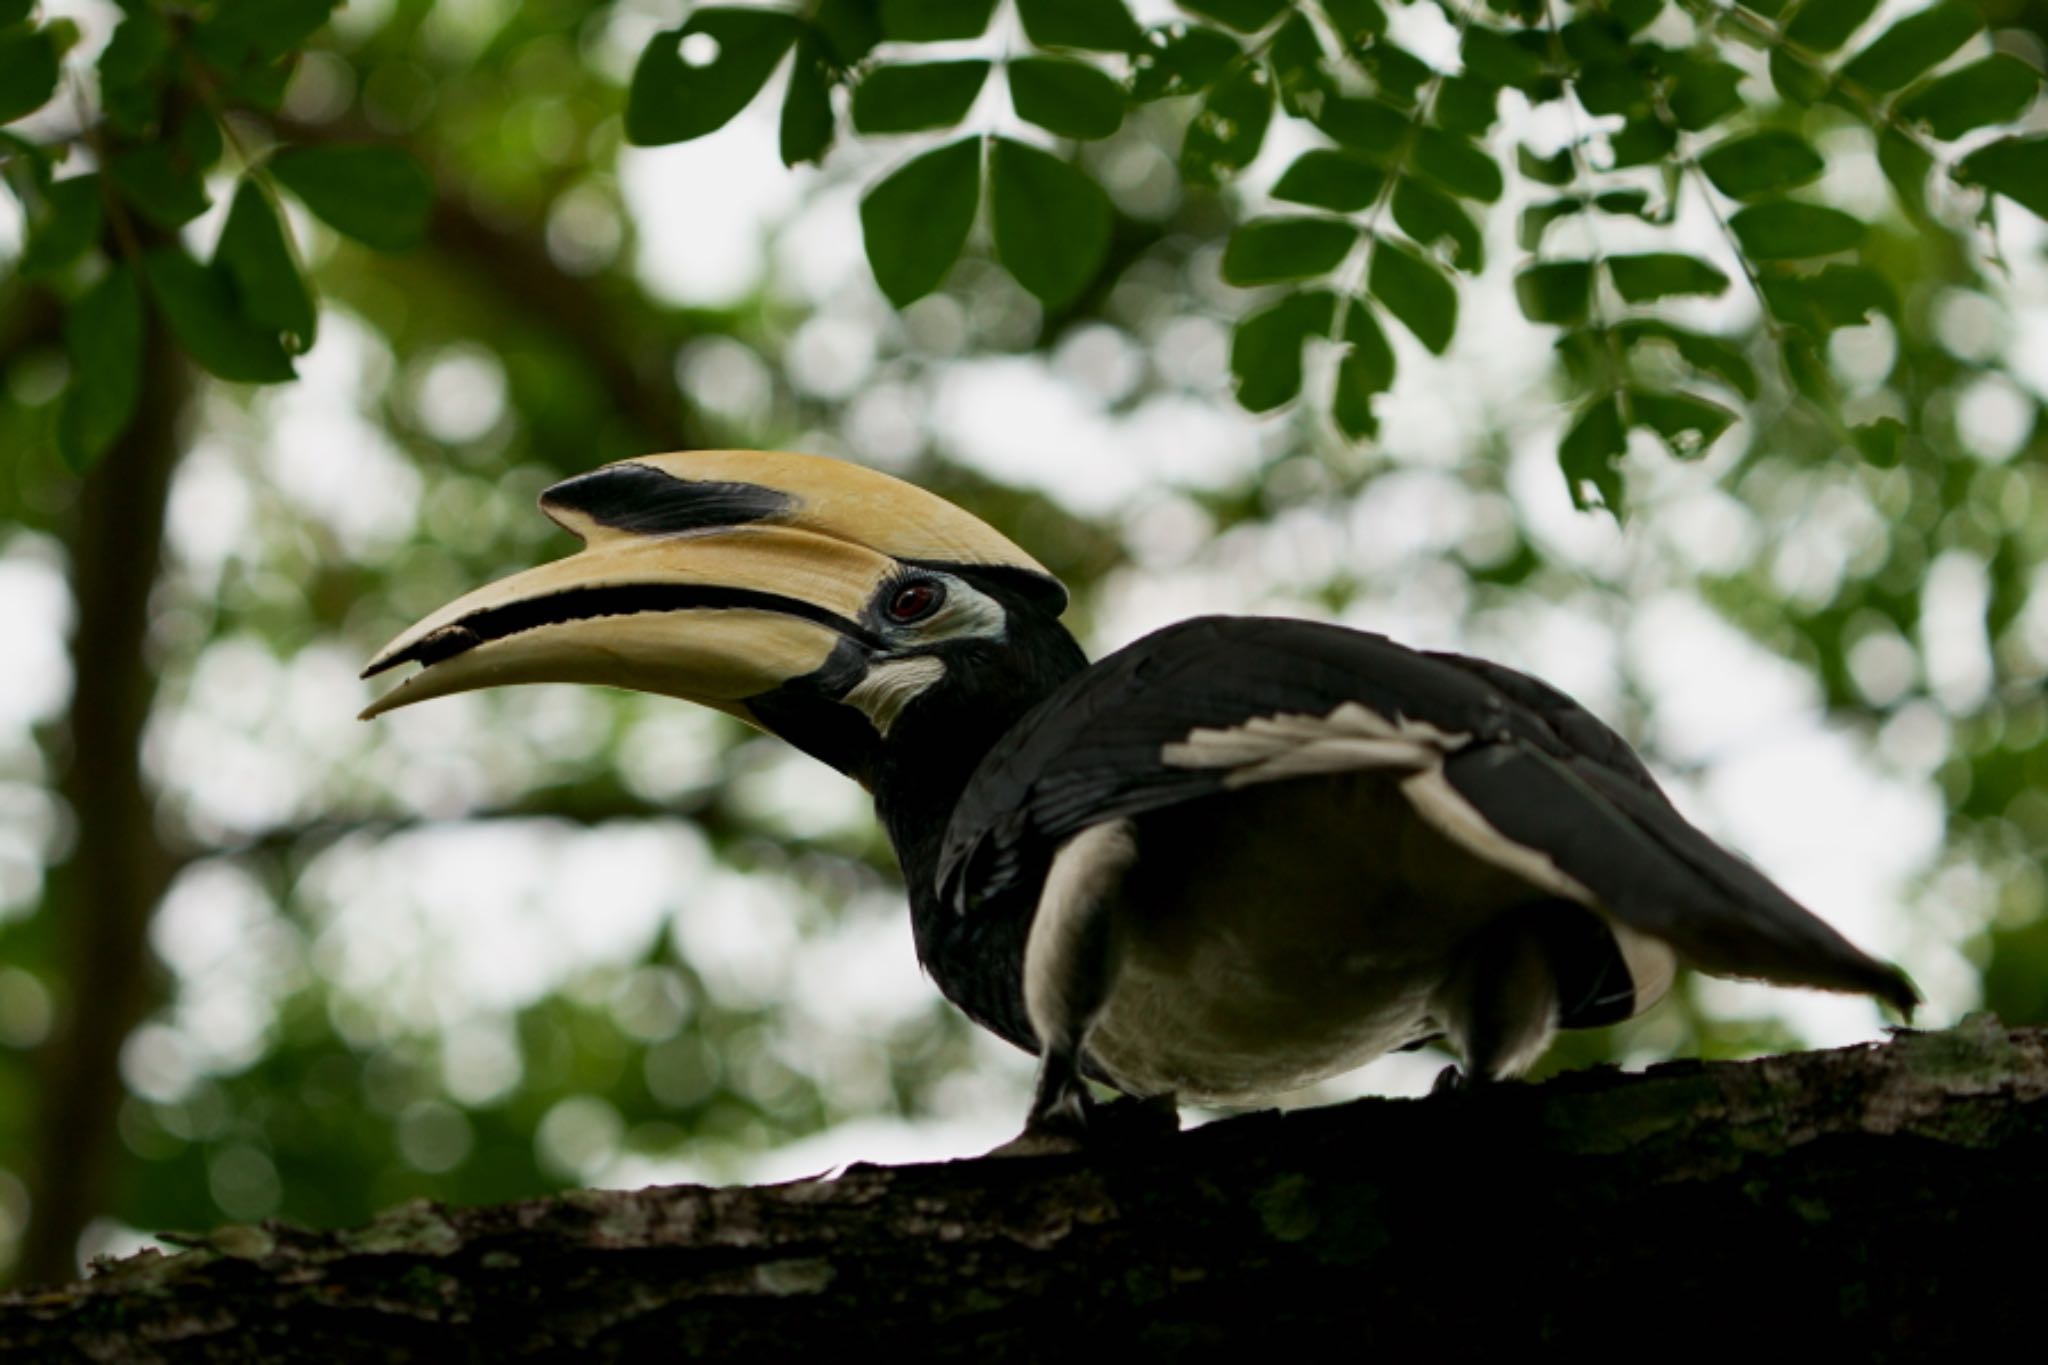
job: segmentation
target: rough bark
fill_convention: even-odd
[[[1603,1069],[1527,1086],[1242,1118],[1106,1152],[876,1169],[764,1188],[592,1192],[480,1210],[410,1205],[356,1231],[311,1232],[276,1224],[222,1230],[175,1257],[147,1253],[106,1266],[88,1282],[0,1298],[0,1356],[127,1361],[788,1359],[881,1346],[917,1359],[1033,1360],[1068,1350],[1140,1349],[1147,1358],[1188,1358],[1299,1345],[1364,1357],[1373,1347],[1418,1345],[1455,1358],[1497,1350],[1594,1357],[1823,1344],[1834,1359],[1926,1359],[1936,1350],[2013,1344],[2038,1337],[2038,1226],[2048,1195],[2048,1033],[1977,1019],[1946,1033],[1904,1034],[1889,1044],[1731,1064],[1673,1063],[1636,1076]]]

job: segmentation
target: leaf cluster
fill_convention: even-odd
[[[784,161],[822,161],[845,122],[859,138],[942,137],[878,177],[861,206],[865,247],[877,284],[899,308],[942,286],[985,209],[995,258],[1052,311],[1069,304],[1105,270],[1112,209],[1072,145],[1115,135],[1146,105],[1171,104],[1185,116],[1177,173],[1188,188],[1239,181],[1288,119],[1312,140],[1249,205],[1221,257],[1223,280],[1253,293],[1236,322],[1230,361],[1243,407],[1265,413],[1302,396],[1316,350],[1335,352],[1322,400],[1337,429],[1355,440],[1376,434],[1374,403],[1398,373],[1389,322],[1438,355],[1457,338],[1462,284],[1485,270],[1490,218],[1518,203],[1516,298],[1528,319],[1555,328],[1574,408],[1558,457],[1576,501],[1620,510],[1629,430],[1647,429],[1680,458],[1704,451],[1772,381],[1824,413],[1844,444],[1884,459],[1907,423],[1846,423],[1823,356],[1830,334],[1877,316],[1908,324],[1895,286],[1873,261],[1886,227],[1829,200],[1821,183],[1856,154],[1817,136],[1845,125],[1864,128],[1905,222],[1974,252],[1973,229],[1946,206],[1980,187],[1978,217],[1988,223],[1994,195],[2048,215],[2048,138],[2016,131],[2038,98],[2042,74],[2026,59],[1988,44],[1975,6],[1944,0],[1876,29],[1874,0],[1429,0],[1456,33],[1456,60],[1429,62],[1404,43],[1403,7],[1376,0],[1180,0],[1186,18],[1142,28],[1122,0],[828,0],[811,11],[704,7],[648,45],[634,78],[627,134],[647,144],[704,136],[737,115],[795,49],[782,115]],[[1769,353],[1700,326],[1686,301],[1723,295],[1739,274],[1763,317]],[[1509,145],[1502,112],[1551,109],[1571,131],[1557,146]],[[1704,244],[1678,226],[1686,202],[1704,207],[1720,241]],[[1669,245],[1622,252],[1602,220],[1626,220],[1627,237],[1664,234]]]
[[[85,469],[105,453],[131,422],[145,359],[145,335],[155,319],[191,359],[222,380],[266,385],[295,377],[293,358],[314,342],[317,309],[301,256],[279,207],[288,195],[335,231],[381,251],[405,250],[422,235],[432,203],[433,182],[413,156],[391,145],[294,144],[281,135],[276,117],[303,46],[326,22],[336,0],[224,0],[176,6],[131,2],[91,70],[74,72],[83,125],[51,136],[5,132],[7,185],[21,201],[30,227],[18,274],[50,283],[64,297],[64,332],[71,372],[58,429],[60,449],[74,468]],[[0,16],[0,121],[61,119],[62,52],[77,35],[67,20],[39,22],[19,3]],[[225,168],[236,176],[230,206],[209,260],[199,258],[181,233],[214,204],[209,182]]]

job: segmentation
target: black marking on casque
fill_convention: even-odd
[[[406,662],[438,663],[487,642],[552,624],[642,613],[700,610],[756,610],[774,612],[814,621],[870,648],[879,648],[882,642],[863,625],[812,603],[784,595],[727,586],[687,584],[624,584],[576,588],[478,611],[425,636],[410,647],[374,664],[363,676],[368,677]]]
[[[628,462],[606,466],[555,484],[540,496],[542,509],[575,511],[606,527],[643,535],[674,534],[786,519],[798,505],[790,494],[762,485],[734,481],[684,480],[648,465]]]

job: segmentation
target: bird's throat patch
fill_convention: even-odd
[[[869,719],[878,733],[886,737],[905,706],[945,676],[945,664],[929,655],[881,662],[870,669],[860,681],[841,698],[843,703],[861,710]]]

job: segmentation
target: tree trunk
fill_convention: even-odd
[[[78,837],[65,863],[53,870],[44,912],[53,915],[64,998],[57,1028],[40,1053],[38,1112],[30,1170],[34,1202],[17,1274],[31,1282],[75,1273],[79,1234],[89,1218],[107,1206],[106,1187],[122,1089],[120,1047],[159,995],[147,938],[148,922],[174,871],[143,768],[143,736],[158,684],[149,649],[150,596],[158,580],[170,486],[177,462],[190,375],[159,319],[152,316],[145,330],[141,390],[134,419],[101,463],[81,481],[67,544],[76,617],[71,643],[73,682],[57,769]]]
[[[415,1203],[358,1230],[314,1233],[279,1224],[223,1229],[174,1257],[148,1252],[104,1266],[87,1282],[0,1298],[0,1357],[110,1361],[595,1360],[836,1358],[874,1343],[913,1359],[1037,1360],[1066,1349],[1124,1348],[1174,1358],[1335,1342],[1346,1357],[1411,1342],[1454,1357],[1510,1349],[1600,1356],[1821,1342],[1835,1359],[1901,1359],[2038,1338],[2039,1228],[2048,1197],[2048,1030],[2010,1031],[1983,1017],[1947,1033],[1903,1034],[1889,1044],[1731,1064],[1672,1063],[1635,1076],[1607,1069],[1470,1093],[1245,1117],[1104,1152],[878,1169],[761,1188],[600,1191],[470,1211]]]

